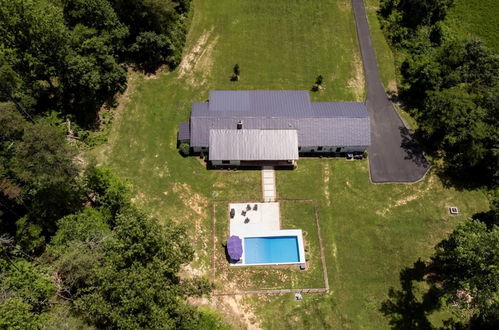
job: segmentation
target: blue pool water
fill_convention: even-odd
[[[282,263],[299,262],[298,238],[295,236],[278,236],[276,237],[256,237],[244,238],[244,263],[247,264]]]

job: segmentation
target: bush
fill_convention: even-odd
[[[188,156],[190,153],[190,148],[189,144],[185,143],[181,143],[179,147],[179,152],[184,156]]]

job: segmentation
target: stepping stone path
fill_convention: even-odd
[[[266,166],[262,167],[262,178],[263,198],[264,202],[275,202],[276,198],[275,174],[274,168],[271,166]]]

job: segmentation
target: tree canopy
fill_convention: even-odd
[[[453,0],[426,0],[422,1],[404,0],[383,0],[381,4],[379,14],[385,34],[400,54],[402,59],[400,68],[402,79],[400,89],[400,98],[419,124],[416,134],[428,153],[444,160],[444,169],[453,178],[462,178],[462,173],[467,172],[470,182],[481,185],[494,186],[498,184],[499,154],[497,150],[499,139],[497,128],[499,126],[497,101],[499,97],[499,56],[493,53],[478,40],[458,40],[448,31],[444,32],[440,23],[445,17],[446,10],[453,5]]]
[[[190,6],[190,0],[143,0],[125,1],[107,0],[75,1],[63,0],[55,2],[48,0],[0,0],[0,101],[14,102],[25,111],[27,116],[46,113],[53,110],[76,120],[85,127],[90,127],[96,120],[96,112],[104,102],[112,102],[113,97],[124,90],[126,83],[125,63],[131,64],[151,72],[164,63],[174,68],[179,62],[186,34],[186,16]]]

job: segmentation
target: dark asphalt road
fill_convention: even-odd
[[[413,182],[422,178],[426,173],[429,167],[417,144],[410,135],[389,99],[382,84],[377,66],[376,59],[371,39],[363,0],[352,0],[352,4],[356,23],[357,31],[365,72],[367,88],[367,94],[366,105],[370,113],[371,127],[371,145],[368,150],[371,180],[376,183],[399,182]]]

